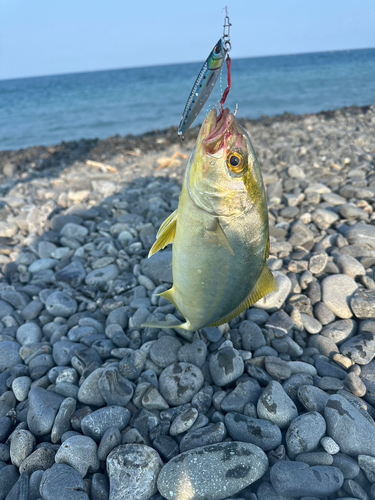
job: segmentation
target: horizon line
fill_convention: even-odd
[[[151,68],[167,66],[176,66],[188,64],[196,64],[204,61],[175,62],[146,65],[123,67],[77,71],[70,71],[61,73],[57,73],[38,75],[20,77],[0,78],[0,82],[4,81],[21,80],[37,78],[41,78],[55,76],[75,75],[79,74],[94,73],[113,71],[117,71],[147,68]],[[314,51],[279,54],[260,55],[256,56],[234,57],[233,60],[252,59],[279,57],[287,57],[300,55],[317,54],[358,51],[365,50],[375,50],[375,47],[363,47],[365,48],[343,49],[330,49],[322,51]]]

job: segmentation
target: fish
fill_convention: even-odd
[[[220,75],[227,54],[230,46],[225,38],[225,37],[220,38],[203,65],[193,86],[186,104],[178,129],[178,135],[183,139],[184,134],[190,127],[197,117],[208,99]]]
[[[269,227],[266,197],[260,168],[248,134],[239,124],[234,116],[227,107],[219,116],[214,108],[207,116],[200,130],[195,148],[189,160],[177,209],[163,222],[157,234],[157,238],[150,250],[149,257],[172,243],[172,263],[173,287],[159,295],[170,300],[185,318],[185,323],[151,322],[142,326],[177,328],[190,331],[195,331],[207,326],[217,326],[230,321],[264,296],[277,290],[277,283],[266,263],[269,253]]]

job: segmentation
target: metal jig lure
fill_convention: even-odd
[[[178,130],[178,135],[183,139],[184,133],[188,130],[199,114],[209,97],[220,75],[225,60],[227,60],[228,74],[228,85],[222,97],[220,104],[221,110],[229,92],[231,84],[230,67],[231,69],[231,60],[229,56],[229,51],[231,50],[230,33],[231,22],[230,24],[228,13],[226,12],[224,23],[223,35],[219,40],[204,63],[192,88],[183,113]]]

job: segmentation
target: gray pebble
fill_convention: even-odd
[[[231,347],[225,347],[214,353],[211,357],[209,362],[210,372],[214,383],[220,387],[229,384],[241,376],[244,370],[244,362],[238,351]]]
[[[97,455],[97,446],[94,440],[86,436],[73,436],[63,442],[56,454],[55,461],[57,463],[70,465],[72,467],[79,473],[82,478],[84,478],[88,472],[93,473],[98,471],[100,465]]]
[[[162,496],[169,500],[175,500],[182,491],[186,491],[186,471],[189,471],[189,483],[195,500],[212,500],[230,497],[262,477],[266,471],[268,464],[267,456],[257,447],[251,444],[235,442],[227,442],[203,447],[196,450],[191,450],[179,455],[168,462],[163,468],[158,478],[158,489]]]
[[[55,278],[57,282],[63,282],[68,284],[74,288],[79,286],[85,279],[86,275],[86,271],[82,263],[78,261],[74,261],[69,264],[55,273]]]
[[[118,368],[114,367],[110,367],[104,371],[99,379],[98,384],[99,390],[107,405],[115,405],[126,406],[133,397],[133,386],[128,379],[120,375]]]
[[[330,437],[326,436],[321,439],[321,444],[325,451],[328,453],[332,455],[336,454],[341,451],[339,445]]]
[[[44,305],[40,300],[36,299],[37,300],[33,300],[26,305],[22,308],[21,315],[26,321],[28,320],[32,320],[37,318],[44,307]]]
[[[280,271],[274,271],[273,274],[276,280],[278,286],[278,290],[269,294],[254,304],[254,307],[264,309],[268,312],[274,312],[280,309],[284,303],[291,290],[292,284],[289,278],[285,274]]]
[[[279,427],[266,420],[253,418],[237,413],[228,413],[225,417],[225,424],[229,434],[233,440],[251,443],[266,451],[272,450],[281,444],[282,437]]]
[[[265,356],[265,368],[269,375],[273,378],[280,381],[288,379],[292,375],[292,371],[288,363],[278,357],[272,356]]]
[[[128,348],[124,348],[122,351],[123,357],[119,364],[119,373],[124,377],[130,380],[136,379],[140,375],[144,368],[147,354],[142,350],[135,350]]]
[[[169,365],[178,361],[178,352],[182,346],[182,343],[175,337],[167,335],[160,338],[153,344],[150,350],[150,356],[152,360],[159,366],[163,368],[167,367]]]
[[[39,259],[34,261],[29,267],[29,272],[34,273],[32,274],[39,273],[40,271],[44,271],[49,269],[53,269],[57,263],[58,262],[54,259],[50,258],[42,258],[44,259]]]
[[[9,340],[3,340],[0,344],[0,372],[4,372],[11,369],[15,365],[21,363],[21,359],[19,353],[20,349],[20,345],[16,342]]]
[[[333,363],[328,360],[328,357],[319,355],[316,355],[314,358],[315,366],[319,375],[323,377],[325,376],[334,377],[339,379],[344,380],[346,376],[346,372]]]
[[[19,477],[18,468],[13,465],[6,465],[0,469],[0,496],[1,500],[5,499],[13,487],[16,483]]]
[[[32,382],[31,378],[27,376],[22,376],[14,379],[12,383],[12,389],[15,396],[18,401],[24,401],[27,399],[30,387],[30,386]]]
[[[336,321],[324,327],[321,333],[321,335],[332,340],[335,344],[340,345],[344,342],[350,338],[356,333],[357,329],[357,325],[355,321],[351,319],[345,319]]]
[[[35,438],[32,433],[24,429],[20,429],[16,430],[12,433],[10,445],[10,457],[13,465],[19,467],[24,460],[31,454],[34,448],[36,443]]]
[[[340,350],[341,354],[348,357],[354,363],[361,365],[367,365],[375,356],[375,333],[368,331],[364,331],[351,338],[345,342],[340,346]]]
[[[336,317],[334,313],[322,302],[317,302],[314,306],[314,315],[319,322],[323,325],[327,325],[335,320]]]
[[[358,286],[354,280],[348,276],[343,274],[338,274],[329,276],[323,279],[321,283],[322,289],[322,300],[337,317],[344,319],[351,318],[353,315],[349,305],[349,299],[356,290]]]
[[[306,410],[310,412],[316,412],[323,413],[329,397],[329,395],[319,388],[312,385],[301,385],[297,390],[297,395],[299,400]]]
[[[157,492],[156,481],[162,467],[162,463],[159,455],[154,449],[148,446],[140,444],[125,444],[117,447],[107,456],[107,468],[110,484],[110,496],[111,500],[120,500],[124,498],[128,500],[147,500]]]
[[[359,376],[352,372],[353,373],[348,373],[345,379],[345,385],[347,389],[355,395],[359,397],[363,397],[366,393],[367,388],[366,387],[366,386]]]
[[[298,454],[316,450],[319,444],[320,440],[324,435],[326,430],[326,422],[320,413],[316,412],[310,412],[302,414],[293,420],[288,429],[286,435],[286,441],[288,456],[293,460]]]
[[[25,459],[21,464],[19,469],[21,473],[26,471],[29,475],[36,471],[42,470],[43,471],[49,469],[54,463],[55,456],[55,452],[50,448],[44,446],[39,448],[38,448]]]
[[[272,486],[277,493],[284,496],[299,497],[303,495],[315,496],[322,498],[337,492],[343,484],[344,480],[342,472],[334,466],[316,466],[310,467],[306,464],[301,462],[292,462],[280,461],[272,467],[270,475]]]
[[[362,319],[371,318],[375,318],[375,290],[360,288],[355,292],[350,299],[350,306],[353,312],[356,317]]]
[[[345,479],[352,479],[358,476],[359,472],[360,472],[360,468],[356,460],[349,456],[340,452],[333,456],[333,465],[341,470]]]
[[[29,391],[29,409],[27,415],[27,423],[30,430],[35,436],[39,436],[47,434],[51,431],[55,418],[61,403],[64,398],[52,391],[48,391],[45,389],[39,387],[35,387]]]
[[[153,282],[157,284],[166,283],[173,283],[172,270],[172,252],[169,250],[165,250],[167,251],[159,252],[154,255],[149,259],[144,259],[142,263],[142,273],[146,276],[150,278]]]
[[[40,327],[36,323],[30,322],[22,325],[18,328],[16,336],[17,342],[22,345],[36,342],[40,342],[42,338],[42,332]]]
[[[367,478],[371,483],[375,483],[375,457],[366,455],[358,455],[358,464],[360,467],[364,472]]]
[[[164,410],[169,408],[168,404],[155,387],[152,384],[145,392],[142,397],[141,402],[143,407],[149,410]]]
[[[298,416],[298,411],[293,401],[288,396],[279,382],[271,381],[263,391],[257,403],[257,413],[259,418],[267,420],[277,425],[281,429],[288,427],[291,422]]]
[[[78,396],[78,400],[82,403],[86,404],[100,407],[105,405],[105,401],[103,397],[100,392],[98,384],[100,379],[104,372],[104,368],[97,368],[86,378],[82,384],[79,389]]]
[[[190,402],[195,394],[200,390],[203,385],[204,381],[203,375],[200,369],[195,365],[188,363],[181,362],[170,365],[164,369],[159,378],[159,389],[161,394],[168,404],[175,406]]]
[[[28,474],[25,472],[21,474],[19,478],[8,494],[6,498],[6,500],[28,500],[29,484],[29,478]]]
[[[121,444],[121,435],[120,430],[116,427],[110,427],[104,434],[100,442],[97,455],[99,460],[105,460],[110,452],[117,446]]]
[[[29,495],[28,500],[36,500],[41,497],[40,496],[39,489],[43,474],[44,471],[41,470],[33,472],[30,476],[29,487]]]
[[[267,321],[265,327],[273,332],[276,337],[283,337],[286,335],[291,334],[295,325],[294,321],[290,317],[285,311],[281,310],[273,313]]]
[[[170,428],[169,432],[171,436],[175,436],[189,430],[194,423],[198,417],[198,411],[195,407],[191,407],[179,414],[173,421]]]
[[[74,314],[77,310],[78,306],[76,300],[71,297],[67,293],[59,291],[55,291],[48,297],[45,305],[47,312],[53,316],[57,316],[68,317]]]
[[[311,466],[318,465],[333,465],[333,456],[326,452],[316,452],[308,452],[302,453],[296,456],[295,459],[296,462],[303,462]]]
[[[181,440],[180,445],[180,449],[181,453],[195,448],[199,448],[203,446],[216,444],[221,442],[225,439],[227,435],[227,431],[225,426],[223,422],[219,421],[219,422],[210,424],[204,427],[188,431]]]
[[[67,397],[61,404],[55,419],[51,432],[51,442],[56,443],[60,440],[63,434],[71,428],[70,420],[76,408],[76,400],[73,398]]]
[[[241,322],[239,330],[241,337],[243,349],[250,351],[254,351],[260,347],[266,345],[266,341],[261,329],[255,322],[247,320]],[[268,314],[266,318],[266,322],[268,318]],[[253,309],[256,311],[258,309]]]
[[[341,255],[337,258],[336,262],[339,268],[342,273],[347,275],[354,279],[357,276],[365,275],[366,273],[365,269],[361,263],[357,259],[350,255]]]
[[[170,460],[179,454],[179,447],[175,440],[169,436],[165,435],[160,435],[152,442],[153,446],[159,454],[165,463]]]
[[[119,267],[115,264],[111,264],[107,266],[97,269],[95,269],[88,273],[85,279],[85,283],[88,285],[94,285],[102,283],[108,283],[108,282],[116,279],[119,274]]]
[[[370,455],[374,454],[373,447],[375,440],[375,427],[355,408],[344,398],[339,395],[333,395],[328,399],[324,413],[327,424],[327,434],[335,440],[340,447],[341,451],[350,455],[357,455],[361,454]]]
[[[89,500],[86,490],[84,481],[78,472],[70,466],[65,464],[54,464],[51,468],[45,471],[42,478],[40,486],[40,493],[43,499],[44,500]]]
[[[109,496],[109,484],[108,477],[101,473],[97,473],[93,475],[91,483],[91,500],[108,500]]]
[[[101,440],[105,432],[111,427],[116,427],[121,431],[128,425],[130,418],[130,411],[126,408],[119,406],[108,406],[97,410],[84,417],[81,422],[81,428],[83,433],[98,442]]]
[[[188,362],[194,364],[200,368],[205,363],[207,354],[207,347],[206,343],[202,340],[198,339],[194,339],[193,343],[188,343],[181,347],[177,353],[178,361],[183,362]]]
[[[222,399],[221,404],[221,409],[226,412],[233,412],[242,413],[246,405],[250,403],[256,404],[261,394],[261,389],[259,385],[256,380],[250,379],[242,382],[238,382],[237,386],[226,396]]]

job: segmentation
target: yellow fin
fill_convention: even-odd
[[[268,259],[270,254],[270,242],[269,237],[266,245],[266,253],[265,258]]]
[[[179,308],[177,304],[176,303],[174,295],[174,287],[172,286],[173,287],[163,292],[158,294],[158,296],[160,296],[166,298],[179,310]]]
[[[230,313],[217,321],[208,326],[217,326],[230,321],[246,310],[252,305],[266,295],[277,290],[278,286],[276,281],[268,267],[264,266],[263,270],[260,277],[257,282],[254,288],[248,296],[241,302],[239,306]]]
[[[166,247],[168,244],[173,243],[175,237],[177,220],[178,213],[177,208],[162,224],[157,234],[157,238],[155,242],[149,252],[148,257],[150,257],[156,253],[160,250]]]

